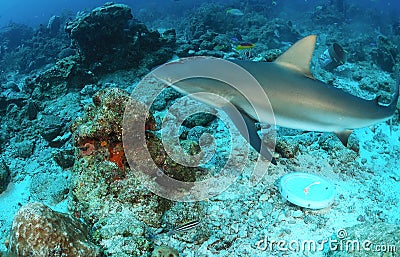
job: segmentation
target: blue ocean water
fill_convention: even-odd
[[[79,1],[70,1],[66,0],[54,1],[41,0],[28,2],[23,0],[16,0],[14,1],[0,0],[0,26],[7,25],[10,21],[15,22],[19,22],[31,25],[36,26],[42,23],[47,23],[48,19],[53,15],[68,12],[76,13],[77,11],[90,10],[107,2],[99,0]],[[141,9],[152,11],[164,12],[167,15],[180,15],[186,10],[198,7],[203,3],[210,2],[205,0],[178,0],[156,1],[152,0],[148,1],[130,1],[126,0],[117,2],[130,5],[133,9],[134,13]],[[312,8],[318,5],[334,3],[336,1],[300,0],[294,0],[287,4],[283,1],[255,0],[242,1],[230,0],[219,0],[214,2],[220,2],[228,4],[232,4],[232,6],[242,6],[248,4],[256,3],[267,7],[273,5],[279,10],[293,11],[298,14],[312,10]],[[370,9],[377,13],[387,14],[397,16],[400,11],[400,3],[395,1],[366,0],[368,1],[346,1],[346,4],[358,6],[363,9]]]
[[[98,0],[79,1],[57,0],[0,0],[0,113],[2,125],[0,132],[0,243],[0,256],[25,256],[33,251],[35,256],[78,250],[87,251],[85,256],[176,256],[323,256],[400,256],[400,143],[399,104],[391,101],[398,97],[400,50],[400,2],[372,0],[359,1],[329,0],[220,0],[216,1],[198,0],[118,1],[116,5]],[[246,121],[250,137],[262,139],[271,151],[263,156],[275,160],[274,164],[259,158],[260,142],[250,145],[234,127],[240,127],[232,113],[221,114],[212,101],[201,97],[188,98],[184,94],[200,88],[219,93],[202,80],[187,90],[164,89],[166,80],[156,82],[146,74],[157,74],[184,61],[163,66],[167,61],[203,56],[219,57],[220,64],[209,63],[208,71],[229,80],[240,81],[239,89],[250,87],[254,81],[227,61],[235,60],[268,87],[269,79],[250,63],[271,63],[300,40],[301,51],[294,51],[268,73],[273,81],[279,78],[297,82],[280,88],[269,85],[277,98],[284,89],[290,101],[272,102],[277,114],[289,105],[295,114],[295,122],[284,120],[288,128],[257,122],[235,93],[227,94]],[[144,102],[153,97],[151,106],[131,116],[124,110],[131,93]],[[153,180],[160,182],[156,188],[139,176],[154,164],[159,168]],[[331,128],[322,133],[318,128],[333,127],[338,124],[350,124],[356,128],[348,138],[350,130],[334,134]],[[44,244],[45,254],[36,248],[35,239],[49,243],[52,238],[57,242],[78,241],[75,246]],[[131,128],[127,125],[140,123],[144,137],[126,137]],[[254,102],[264,107],[263,91],[249,90]],[[205,67],[194,62],[186,72],[191,74]],[[143,138],[150,156],[139,158]],[[39,227],[51,225],[56,233],[49,235]],[[159,179],[163,174],[185,183],[183,187],[175,181]],[[129,120],[148,112],[152,114],[143,121]],[[26,238],[17,234],[19,229],[27,228]],[[313,90],[319,80],[326,90]],[[38,220],[44,223],[31,229],[29,224]],[[199,185],[194,182],[215,178],[208,183]],[[96,8],[105,12],[101,15],[91,12]],[[324,92],[338,93],[334,99]],[[66,234],[69,240],[56,240]],[[57,212],[65,213],[74,219],[64,217]],[[307,68],[312,54],[311,71]],[[76,245],[88,245],[83,250]]]
[[[96,0],[84,1],[70,1],[66,0],[58,1],[51,1],[41,0],[33,2],[22,1],[11,1],[1,0],[0,5],[0,26],[6,25],[10,22],[19,22],[31,25],[36,26],[42,23],[47,23],[48,19],[53,15],[58,15],[64,12],[71,13],[69,12],[75,13],[79,11],[88,11],[109,1]],[[141,9],[146,9],[150,11],[162,11],[173,15],[181,13],[185,10],[193,8],[207,1],[203,0],[183,1],[176,1],[172,0],[164,1],[130,1],[126,0],[124,1],[118,1],[118,3],[127,4],[131,6],[134,12]]]

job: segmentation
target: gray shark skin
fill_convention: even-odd
[[[255,63],[239,61],[234,62],[244,68],[256,78],[266,92],[272,105],[277,125],[284,127],[309,131],[332,132],[337,132],[352,129],[366,127],[387,120],[394,114],[398,98],[398,81],[396,87],[396,91],[389,106],[380,105],[376,100],[366,100],[355,96],[322,82],[293,71],[277,63]]]
[[[258,82],[268,97],[272,108],[276,124],[280,126],[308,131],[333,132],[337,134],[341,141],[346,145],[350,130],[365,127],[387,120],[394,114],[399,96],[399,79],[397,78],[395,90],[390,104],[386,105],[380,104],[377,98],[373,100],[368,100],[357,97],[339,89],[315,79],[309,70],[310,64],[316,41],[316,36],[312,35],[302,39],[295,44],[274,62],[270,63],[246,61],[232,61],[252,75]],[[218,81],[202,78],[192,78],[170,85],[182,93],[189,94],[199,92],[211,92],[226,98],[240,110],[253,119],[260,122],[271,122],[267,117],[271,117],[271,113],[260,114],[259,110],[255,113],[249,102],[256,107],[263,99],[257,91],[246,95],[247,101],[231,88]],[[206,57],[204,60],[200,59],[174,62],[167,64],[179,71],[198,69],[198,62],[204,61],[203,66],[207,66]],[[166,81],[174,76],[172,69],[170,74],[165,73],[155,75]],[[217,104],[208,99],[197,99],[220,108]],[[221,74],[228,74],[229,70],[221,70]],[[241,80],[237,83],[246,83]]]

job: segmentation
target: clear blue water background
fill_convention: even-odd
[[[33,1],[27,0],[0,0],[0,27],[6,26],[10,22],[14,22],[28,24],[35,27],[41,24],[46,24],[49,18],[53,15],[58,15],[62,13],[74,13],[84,10],[90,10],[107,2],[103,0],[88,0],[82,1],[72,0],[37,0]],[[182,15],[183,11],[200,6],[204,2],[224,2],[230,4],[234,7],[237,5],[244,5],[255,0],[242,1],[228,0],[213,1],[199,0],[150,0],[146,1],[142,0],[138,1],[121,0],[114,2],[127,4],[131,6],[134,13],[143,10],[161,11],[168,15]],[[390,1],[368,0],[360,1],[354,0],[352,1],[344,1],[348,4],[352,4],[367,9],[373,9],[378,14],[387,15],[400,16],[400,1]],[[298,13],[305,11],[310,10],[317,5],[329,3],[331,1],[311,0],[292,0],[288,1],[278,0],[274,1],[268,0],[256,2],[261,3],[265,3],[265,5],[272,5],[274,2],[277,9],[286,10],[294,10]]]

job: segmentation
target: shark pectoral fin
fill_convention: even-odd
[[[310,78],[315,79],[312,74],[310,70],[310,64],[315,47],[316,41],[316,35],[310,35],[298,41],[293,45],[285,52],[275,60],[275,63],[297,71],[302,73],[306,76]]]
[[[272,163],[272,164],[277,165],[277,163],[271,152],[269,151],[268,147],[262,141],[257,132],[255,125],[256,121],[252,118],[246,113],[240,109],[239,111],[247,127],[242,126],[242,120],[231,118],[237,116],[235,115],[231,115],[232,109],[230,108],[226,108],[222,107],[221,109],[232,119],[232,121],[241,134],[256,151],[262,156]]]
[[[344,146],[347,146],[348,142],[348,139],[351,134],[354,131],[352,130],[347,130],[343,131],[340,131],[334,132],[336,136],[337,136]]]

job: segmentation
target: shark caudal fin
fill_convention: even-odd
[[[298,41],[280,56],[275,60],[275,63],[304,74],[305,76],[315,79],[311,73],[310,69],[310,65],[313,54],[315,48],[316,40],[316,35],[310,35]]]

